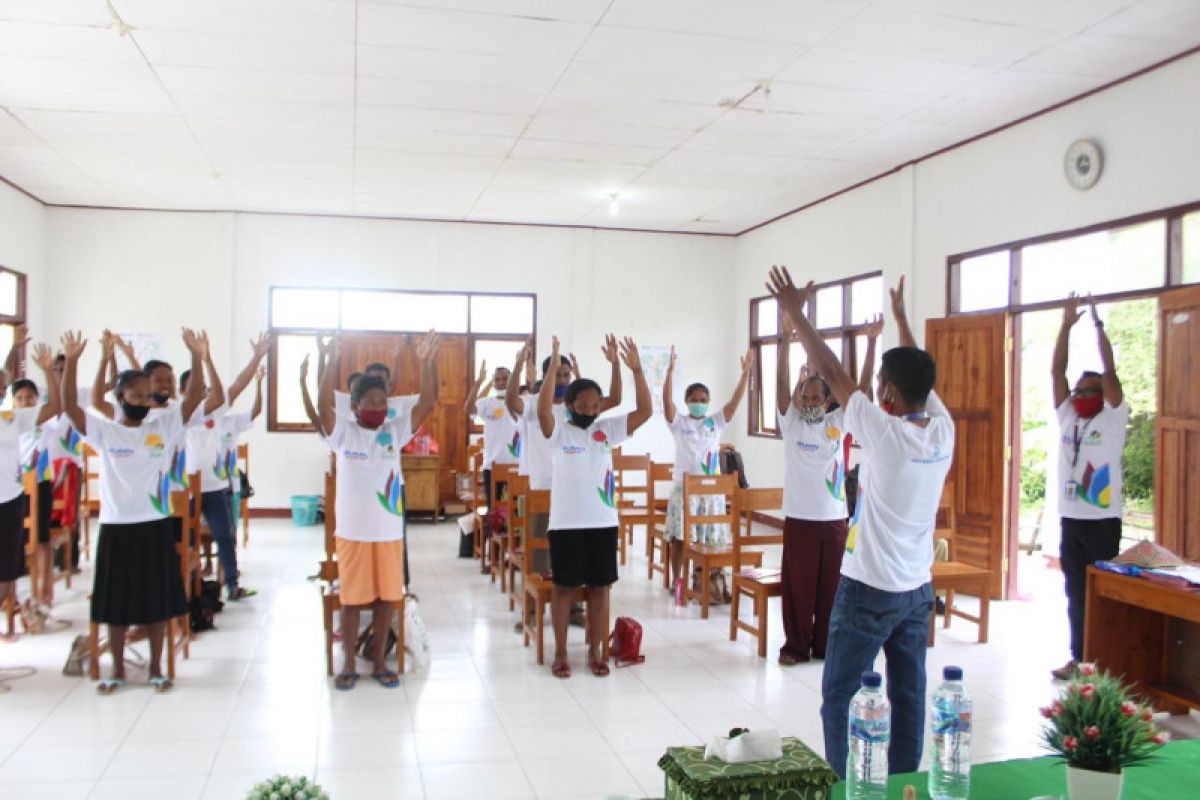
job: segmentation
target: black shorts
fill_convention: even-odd
[[[617,541],[618,530],[615,526],[607,528],[556,530],[549,531],[550,559],[553,582],[556,586],[569,587],[589,586],[594,587],[609,586],[617,581]]]
[[[25,565],[24,561],[26,534],[23,526],[25,500],[22,494],[6,503],[0,503],[0,582],[16,581],[24,572]]]
[[[54,497],[54,485],[52,481],[41,481],[38,485],[38,520],[37,543],[42,544],[50,543]],[[28,517],[30,502],[28,494],[23,494],[23,514]]]

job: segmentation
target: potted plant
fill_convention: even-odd
[[[1091,664],[1079,664],[1078,673],[1067,685],[1057,700],[1039,711],[1048,722],[1043,731],[1044,744],[1068,764],[1068,795],[1075,800],[1115,800],[1120,797],[1123,783],[1123,769],[1149,759],[1170,738],[1167,733],[1156,730],[1152,723],[1153,712],[1150,708],[1138,702],[1119,679]]]
[[[330,796],[318,785],[301,776],[292,776],[276,775],[271,778],[253,787],[248,795],[246,800],[330,800]]]

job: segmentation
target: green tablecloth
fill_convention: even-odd
[[[1200,798],[1200,740],[1173,742],[1165,746],[1155,759],[1127,770],[1121,800],[1167,800],[1171,798]],[[1042,796],[1058,796],[1066,799],[1066,766],[1050,757],[974,765],[972,769],[970,797],[982,800],[1022,800]],[[892,775],[889,782],[889,798],[902,798],[904,785],[914,785],[919,799],[928,800],[927,772]],[[845,782],[834,787],[833,800],[842,800],[845,796]]]
[[[783,800],[828,800],[830,789],[837,780],[837,776],[824,760],[797,738],[783,738],[783,758],[775,760],[730,764],[715,759],[704,760],[704,747],[673,747],[658,761],[665,774],[665,792],[667,800]]]

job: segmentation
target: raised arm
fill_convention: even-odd
[[[39,426],[61,414],[62,407],[61,388],[53,373],[53,355],[47,345],[39,342],[33,349],[32,354],[34,363],[42,370],[47,388],[47,401],[41,407],[37,420]]]
[[[136,370],[141,369],[141,365],[131,344],[119,336],[114,335],[114,342],[116,346],[126,358],[130,365],[130,369]]]
[[[1059,408],[1069,397],[1070,391],[1067,375],[1070,331],[1083,314],[1079,309],[1080,298],[1073,292],[1068,295],[1063,310],[1063,314],[1053,353],[1051,372],[1053,396],[1055,409]]]
[[[790,383],[790,344],[793,339],[793,335],[789,325],[782,319],[780,329],[780,340],[776,356],[776,405],[779,415],[786,415],[791,404],[792,390]]]
[[[479,374],[469,390],[464,407],[464,411],[468,419],[473,418],[477,413],[477,405],[480,394],[481,388],[486,380],[487,373],[486,360],[483,360],[480,365]]]
[[[636,407],[627,417],[627,435],[631,436],[639,428],[652,416],[653,411],[651,393],[643,370],[639,352],[636,344],[632,338],[626,337],[621,342],[620,352],[621,358],[633,374],[635,387]]]
[[[611,364],[611,370],[609,390],[606,396],[602,400],[599,407],[599,412],[603,413],[608,410],[619,407],[622,401],[622,379],[618,343],[615,335],[607,334],[605,344],[602,348],[604,358]],[[578,379],[578,364],[573,362],[573,368],[576,372],[576,379]]]
[[[236,377],[226,392],[229,405],[232,406],[254,378],[270,348],[271,342],[269,335],[261,332],[257,339],[251,340],[252,356],[244,368]]]
[[[335,337],[326,347],[325,352],[327,357],[327,361],[324,372],[320,380],[318,392],[318,411],[319,429],[329,435],[333,433],[336,420],[334,389],[340,356],[340,341]]]
[[[310,422],[318,432],[326,433],[319,414],[314,406],[308,387],[309,356],[306,355],[300,366],[300,388],[302,401],[306,416]],[[317,359],[321,359],[324,355],[319,355]]]
[[[741,360],[741,371],[739,379],[732,396],[723,409],[723,413],[726,423],[730,422],[734,416],[747,388],[753,359],[752,352],[748,350]]]
[[[578,380],[582,377],[579,363],[574,353],[569,353],[568,358],[571,366],[572,378],[574,380]],[[606,344],[607,342],[607,336],[606,338]]]
[[[20,349],[31,341],[26,324],[21,324],[14,327],[13,342],[5,360],[4,369],[10,384],[18,379],[19,357]]]
[[[526,342],[525,357],[525,382],[531,393],[533,385],[537,379],[537,369],[535,361],[535,350],[533,336]]]
[[[107,399],[108,391],[115,386],[115,376],[110,381],[105,378],[110,370],[115,370],[115,361],[114,350],[116,337],[109,331],[105,330],[102,337],[102,351],[96,375],[93,384],[91,403],[93,408],[106,418],[115,420],[115,408]],[[63,340],[65,346],[66,335]],[[64,406],[65,404],[65,390],[64,392]]]
[[[435,407],[438,394],[438,384],[437,359],[439,335],[431,329],[420,341],[417,346],[417,354],[421,368],[421,378],[419,398],[412,411],[411,420],[411,430],[415,434]]]
[[[61,340],[65,361],[60,390],[64,412],[73,426],[81,435],[87,435],[87,416],[84,411],[78,404],[78,392],[76,384],[77,364],[86,343],[80,332],[66,332]],[[102,377],[105,367],[105,359],[101,358],[100,372]]]
[[[210,358],[207,334],[203,332],[197,333],[185,328],[183,332],[183,340],[191,356],[191,371],[192,379],[188,381],[188,386],[180,402],[182,418],[185,422],[191,419],[194,413],[203,400],[204,385],[203,381],[195,379],[201,375],[206,361]]]
[[[266,371],[265,367],[260,366],[256,374],[255,385],[255,397],[251,412],[251,419],[252,421],[260,415],[263,407],[263,382],[265,377]],[[308,405],[311,405],[311,399],[308,399]]]
[[[204,415],[211,414],[225,403],[225,394],[223,386],[212,359],[211,348],[207,333],[202,331],[198,335],[202,343],[204,355],[204,367],[208,378],[209,390],[206,396],[202,395],[204,402]]]
[[[791,326],[808,355],[809,361],[817,374],[825,378],[838,402],[844,407],[857,387],[842,364],[839,357],[831,350],[802,311],[814,287],[810,280],[803,289],[797,288],[785,267],[772,267],[767,288],[778,301],[786,324]]]
[[[556,380],[556,371],[560,361],[560,342],[555,335],[552,339],[552,350],[550,361],[551,368],[544,377],[542,385],[537,398],[537,412],[539,425],[544,437],[548,438],[553,435],[555,424],[553,413],[553,408]]]
[[[1115,367],[1115,359],[1111,343],[1106,333],[1103,321],[1100,320],[1094,299],[1089,295],[1088,302],[1092,318],[1096,331],[1103,369],[1101,377],[1102,381],[1104,400],[1111,407],[1118,407],[1123,401],[1123,388],[1118,377]]]
[[[516,378],[523,366],[528,363],[527,352],[531,344],[527,342],[518,353],[515,364],[505,391],[505,402],[507,410],[515,417],[520,418],[524,411],[524,401],[519,394],[519,382]]]
[[[895,289],[889,289],[890,299],[894,318],[897,325],[900,346],[918,348],[919,346],[908,322],[904,299],[905,278],[902,274]]]
[[[673,400],[673,376],[676,364],[676,355],[675,346],[671,345],[668,367],[665,376],[663,390],[663,406],[664,416],[668,424],[672,424],[676,416],[676,410]]]
[[[884,323],[882,314],[876,316],[868,322],[864,331],[868,338],[867,346],[862,371],[858,378],[858,387],[869,399],[874,400],[873,383],[877,341],[882,332]]]

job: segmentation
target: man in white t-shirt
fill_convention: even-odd
[[[878,407],[861,391],[805,315],[804,306],[812,293],[812,283],[799,290],[784,269],[772,268],[770,289],[778,297],[785,323],[793,328],[817,372],[826,377],[835,398],[845,410],[845,424],[862,448],[860,493],[846,542],[839,583],[831,616],[822,686],[822,715],[827,762],[844,778],[848,745],[848,709],[863,672],[871,670],[881,649],[887,658],[888,694],[892,707],[892,728],[888,760],[890,772],[912,772],[919,768],[923,743],[926,688],[925,660],[928,625],[933,606],[931,575],[935,516],[954,448],[954,422],[933,389],[937,370],[931,356],[917,347],[904,312],[903,281],[890,294],[902,345],[884,354],[878,377]]]
[[[506,406],[504,395],[509,385],[511,374],[507,367],[496,366],[491,382],[495,394],[485,394],[483,387],[486,376],[486,363],[480,365],[478,378],[468,393],[464,408],[468,419],[478,416],[483,421],[483,437],[484,445],[482,471],[489,507],[493,505],[502,488],[493,486],[492,469],[495,464],[513,465],[518,464],[522,443],[518,427],[518,417],[510,412]]]
[[[1085,621],[1085,580],[1087,567],[1097,561],[1111,559],[1119,553],[1122,528],[1123,479],[1122,456],[1130,414],[1116,370],[1112,347],[1093,301],[1088,299],[1104,370],[1102,374],[1090,371],[1082,373],[1073,391],[1069,390],[1066,375],[1071,327],[1084,315],[1079,309],[1080,298],[1073,293],[1067,299],[1053,357],[1052,370],[1054,400],[1059,431],[1059,508],[1061,520],[1060,559],[1068,602],[1071,658],[1064,666],[1051,671],[1056,679],[1067,680],[1074,676],[1083,657],[1083,637]]]

